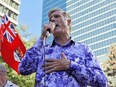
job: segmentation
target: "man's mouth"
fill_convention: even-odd
[[[55,28],[59,27],[58,26],[58,24],[56,24]]]

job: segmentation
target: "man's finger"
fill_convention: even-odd
[[[55,69],[54,68],[49,70],[45,73],[48,74],[55,71]]]
[[[65,54],[62,52],[61,56],[63,57],[61,58],[66,58]]]
[[[46,67],[47,66],[53,65],[52,61],[51,63],[46,63]],[[42,64],[42,67],[45,67],[45,64]]]
[[[49,62],[53,62],[57,59],[47,59],[44,61]]]
[[[46,66],[46,70],[49,70],[55,67],[51,66],[48,66],[47,68]],[[45,69],[44,67],[43,71],[45,71]]]

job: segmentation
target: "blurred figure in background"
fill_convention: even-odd
[[[6,67],[0,64],[0,87],[20,87],[14,84],[8,80],[6,79],[7,73],[7,69],[5,68]]]

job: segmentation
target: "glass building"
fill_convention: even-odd
[[[53,9],[54,8],[58,8],[63,9],[63,10],[68,12],[70,15],[72,19],[72,30],[71,35],[73,39],[74,40],[79,42],[84,43],[90,46],[92,50],[95,54],[100,62],[107,58],[108,57],[104,54],[108,53],[109,48],[113,42],[114,43],[116,44],[116,0],[56,0],[43,0],[43,4],[42,21],[42,27],[41,31],[43,29],[43,25],[49,22],[48,15],[49,10]],[[53,37],[52,35],[48,38],[47,43],[51,43],[53,39]]]
[[[0,20],[1,20],[4,14],[5,11],[6,13],[6,14],[9,18],[9,19],[13,24],[13,25],[17,26],[18,24],[18,19],[19,11],[19,7],[21,3],[20,0],[0,0]]]

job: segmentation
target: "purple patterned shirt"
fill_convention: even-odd
[[[85,87],[89,86],[94,87],[106,87],[107,81],[107,79],[99,65],[97,59],[91,50],[87,45],[71,40],[69,42],[62,46],[56,41],[54,39],[52,44],[46,44],[46,59],[60,59],[61,57],[61,53],[63,52],[67,58],[67,59],[71,61],[71,62],[70,66],[68,70],[65,70],[54,72],[51,73],[46,75],[46,87]],[[38,40],[33,47],[26,51],[26,53],[24,57],[21,61],[19,65],[18,71],[19,69],[20,74],[25,75],[32,74],[30,73],[36,72],[35,84],[34,87],[44,87],[44,77],[45,73],[43,70],[42,64],[44,64],[43,49],[43,40],[39,39]]]

